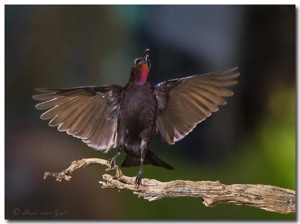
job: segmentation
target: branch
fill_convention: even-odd
[[[121,190],[131,190],[140,197],[150,201],[166,198],[185,197],[201,197],[205,206],[212,207],[218,204],[230,204],[251,206],[278,213],[287,214],[296,212],[296,195],[295,191],[278,187],[276,186],[256,184],[237,184],[227,185],[223,184],[218,181],[198,181],[178,180],[167,182],[162,182],[152,179],[142,178],[142,184],[138,187],[135,186],[135,177],[124,176],[118,166],[111,168],[109,161],[103,159],[93,158],[84,158],[84,159],[73,161],[69,167],[59,173],[45,172],[44,179],[45,179],[49,176],[55,177],[57,181],[67,180],[68,182],[71,178],[71,174],[77,169],[93,164],[100,164],[108,167],[106,171],[116,170],[115,176],[107,174],[102,175],[104,181],[99,181],[101,188],[115,188]]]

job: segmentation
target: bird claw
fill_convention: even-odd
[[[114,157],[108,160],[110,164],[112,170],[116,165],[116,161],[117,157],[121,154],[120,153],[119,151]]]
[[[113,159],[109,159],[110,166],[111,170],[116,164],[116,159],[112,158]]]
[[[143,173],[142,170],[140,170],[137,175],[135,181],[135,186],[138,187],[141,185]]]

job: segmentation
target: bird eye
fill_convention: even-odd
[[[145,63],[144,58],[137,58],[133,60],[133,66],[136,66],[142,62],[144,63],[144,61]],[[150,61],[147,57],[146,61],[149,68],[151,65]]]
[[[138,58],[134,59],[133,64],[133,65],[137,65],[139,61],[139,59]]]

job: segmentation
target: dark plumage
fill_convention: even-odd
[[[118,153],[111,159],[111,165],[115,164],[117,158],[123,149],[128,155],[121,166],[126,167],[140,165],[140,169],[136,178],[136,184],[140,185],[142,177],[142,164],[150,164],[168,169],[174,169],[170,165],[158,158],[152,151],[149,146],[153,136],[159,131],[163,139],[169,144],[173,144],[183,138],[194,129],[196,125],[218,110],[218,106],[227,104],[223,97],[233,96],[233,92],[225,88],[237,84],[235,78],[239,76],[236,68],[229,69],[224,71],[175,79],[162,82],[153,87],[148,81],[150,67],[149,50],[147,49],[142,57],[135,59],[132,66],[130,79],[125,87],[115,85],[79,87],[63,89],[48,89],[40,88],[36,89],[40,94],[32,96],[34,100],[44,101],[36,105],[37,110],[47,110],[41,115],[41,119],[46,120],[51,119],[49,123],[51,127],[58,126],[58,131],[64,131],[73,136],[79,138],[89,146],[103,152],[107,152],[112,148],[118,148]]]

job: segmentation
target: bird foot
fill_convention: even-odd
[[[137,188],[141,185],[143,173],[142,170],[139,170],[139,171],[136,177],[135,181],[135,185]]]
[[[110,165],[112,170],[116,165],[116,161],[117,157],[121,154],[120,153],[119,151],[113,158],[109,159]]]

